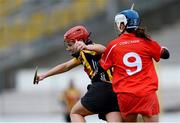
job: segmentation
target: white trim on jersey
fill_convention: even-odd
[[[106,57],[104,63],[105,64],[110,54],[114,47],[115,48],[117,45],[118,44],[114,44],[111,48]]]

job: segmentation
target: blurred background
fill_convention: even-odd
[[[180,122],[180,59],[179,55],[180,51],[180,14],[177,13],[180,11],[180,0],[93,0],[0,0],[0,122],[66,122],[64,115],[65,108],[60,99],[72,79],[82,96],[86,91],[86,87],[90,82],[89,78],[83,71],[83,67],[78,67],[66,73],[48,78],[38,85],[32,85],[35,67],[39,66],[38,74],[46,71],[56,65],[71,59],[71,56],[65,50],[63,39],[63,34],[70,28],[76,25],[85,25],[90,32],[92,32],[91,39],[98,43],[106,44],[117,36],[117,32],[114,27],[114,15],[122,10],[130,8],[133,2],[135,5],[135,9],[140,13],[142,26],[146,28],[148,33],[162,45],[168,48],[171,53],[171,56],[169,60],[161,60],[159,64],[156,65],[159,77],[159,89],[158,93],[161,106],[160,122]],[[104,122],[98,119],[96,115],[86,117],[86,120],[90,122]]]

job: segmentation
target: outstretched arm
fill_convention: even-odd
[[[104,52],[106,49],[106,47],[100,44],[93,44],[91,45],[86,45],[86,48],[85,49],[97,52],[99,54],[105,53]]]
[[[37,81],[40,81],[48,77],[62,73],[63,73],[75,67],[76,65],[77,67],[80,63],[80,61],[78,61],[78,60],[74,58],[75,59],[72,59],[64,63],[58,65],[48,71],[37,76]]]

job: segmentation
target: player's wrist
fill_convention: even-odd
[[[48,77],[48,74],[41,74],[40,76],[40,80],[42,80]]]

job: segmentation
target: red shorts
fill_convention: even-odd
[[[157,115],[158,115],[160,111],[159,110],[159,102],[157,96],[155,92],[152,93],[146,96],[142,97],[138,97],[132,94],[128,93],[120,93],[117,95],[118,99],[118,103],[120,108],[120,111],[123,116],[126,116],[132,114],[140,114],[148,116]]]

